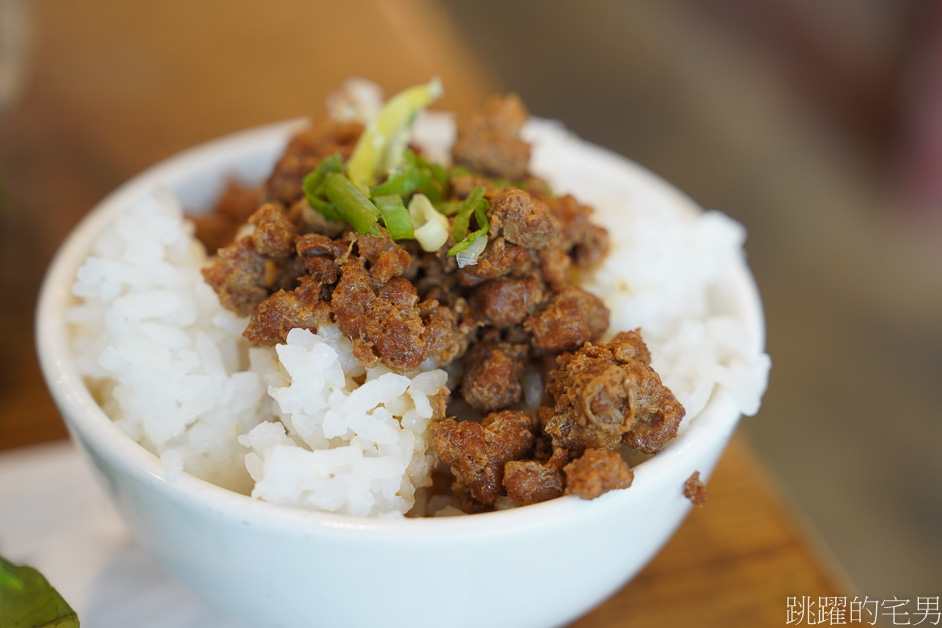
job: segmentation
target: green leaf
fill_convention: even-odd
[[[22,591],[23,587],[22,581],[11,572],[0,569],[0,588],[5,588],[17,591]]]
[[[0,628],[79,628],[79,621],[75,612],[39,571],[31,567],[16,565],[0,557]]]

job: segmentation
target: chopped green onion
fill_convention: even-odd
[[[302,186],[310,206],[331,220],[339,220],[343,219],[334,207],[322,199],[324,192],[324,185],[328,174],[342,171],[342,163],[340,155],[335,153],[321,161],[319,165],[304,178]]]
[[[450,175],[448,169],[438,163],[427,160],[421,155],[416,155],[415,159],[418,165],[429,170],[435,177],[439,184],[443,187],[446,185]]]
[[[475,215],[480,231],[485,234],[488,233],[489,227],[489,221],[486,213],[488,206],[487,200],[482,198],[483,202],[477,202],[475,209]]]
[[[403,197],[409,197],[417,191],[429,191],[432,187],[432,182],[428,173],[422,170],[414,164],[391,174],[384,182],[373,188],[371,194],[374,198],[379,196],[396,195]]]
[[[328,199],[342,219],[349,223],[360,234],[377,233],[376,224],[380,216],[380,212],[374,204],[370,202],[366,195],[344,175],[340,173],[329,173],[326,177],[324,189]]]
[[[320,162],[317,167],[306,176],[303,181],[303,188],[307,196],[320,196],[322,193],[327,174],[342,171],[342,161],[339,154],[334,153]]]
[[[425,251],[436,251],[448,241],[448,231],[449,223],[447,218],[442,214],[438,212],[426,196],[422,194],[415,194],[409,204],[409,211],[414,227],[414,237]]]
[[[453,256],[471,247],[477,240],[483,236],[486,243],[488,230],[485,226],[484,228],[477,230],[466,236],[463,240],[451,247],[447,253],[448,256]]]
[[[443,201],[435,204],[436,209],[445,216],[452,216],[458,214],[464,205],[464,201]]]
[[[486,246],[489,223],[486,213],[488,203],[484,196],[485,190],[484,186],[477,186],[467,198],[456,217],[452,230],[452,235],[456,244],[449,249],[447,256],[453,256],[469,250],[473,255],[466,255],[462,259],[471,259],[463,265],[476,264],[477,256]],[[473,212],[478,225],[478,229],[468,234],[470,218]],[[484,244],[478,243],[481,239]]]
[[[353,183],[364,191],[375,184],[380,177],[399,165],[403,158],[402,154],[408,143],[410,128],[418,113],[439,97],[442,92],[441,82],[436,78],[426,84],[411,87],[392,97],[367,125],[357,143],[347,163],[347,173]]]
[[[407,198],[411,197],[415,192],[423,192],[435,205],[444,199],[448,180],[442,176],[444,171],[440,167],[427,161],[416,155],[413,151],[406,149],[403,153],[403,163],[395,169],[389,172],[388,176],[384,182],[372,188],[371,196],[375,197],[395,194]]]
[[[461,164],[457,164],[452,166],[449,172],[449,177],[456,177],[464,175],[470,174],[471,172],[469,168]]]
[[[414,229],[412,219],[400,196],[396,195],[378,196],[372,199],[378,208],[386,228],[393,240],[414,239]]]
[[[312,209],[316,210],[330,220],[343,221],[343,217],[338,213],[336,209],[331,203],[316,197],[308,198],[308,202]]]
[[[460,242],[466,238],[470,223],[471,216],[476,214],[476,210],[481,203],[486,210],[487,204],[485,197],[484,199],[485,190],[484,186],[477,186],[465,200],[457,214],[452,229],[452,233],[455,243]]]
[[[478,231],[473,238],[468,237],[471,241],[465,248],[456,252],[455,257],[459,268],[463,268],[467,266],[476,264],[479,256],[484,250],[488,241],[488,236]]]
[[[417,169],[409,169],[397,173],[391,176],[383,183],[372,189],[371,196],[375,197],[380,196],[396,195],[402,197],[409,197],[414,193],[421,190],[426,190],[430,187],[428,177],[422,172]]]

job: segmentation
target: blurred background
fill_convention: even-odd
[[[0,327],[23,331],[4,334],[0,367],[0,443],[11,448],[65,435],[59,423],[29,430],[38,394],[30,322],[40,279],[55,249],[85,211],[128,177],[187,146],[249,126],[321,111],[325,95],[352,74],[375,80],[391,92],[441,73],[447,91],[441,107],[464,112],[480,106],[477,95],[496,90],[519,92],[535,115],[560,119],[580,136],[630,157],[677,185],[704,207],[721,209],[746,225],[747,254],[765,300],[769,352],[774,366],[761,414],[745,421],[742,429],[809,531],[857,593],[875,598],[937,596],[942,592],[942,141],[942,4],[928,0],[617,0],[546,1],[363,0],[354,38],[336,24],[350,15],[328,2],[279,1],[271,3],[213,0],[132,3],[115,0],[0,0]],[[396,25],[406,22],[417,36],[403,37]]]

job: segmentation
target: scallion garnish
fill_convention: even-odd
[[[416,160],[419,165],[432,171],[439,180],[442,185],[444,185],[449,177],[449,169],[441,164],[427,160],[426,158],[421,155],[416,155]]]
[[[488,236],[479,232],[475,232],[476,235],[473,238],[469,237],[470,242],[465,248],[456,252],[455,257],[459,268],[463,268],[467,266],[476,264],[479,256],[484,250],[488,241]]]
[[[437,79],[426,84],[407,89],[390,99],[367,125],[346,164],[337,153],[325,159],[303,181],[304,193],[311,207],[329,219],[345,221],[361,234],[379,234],[377,223],[381,219],[393,240],[416,239],[425,251],[438,251],[452,237],[455,243],[447,255],[458,256],[459,267],[474,264],[487,243],[489,226],[486,212],[488,207],[484,186],[477,186],[464,201],[447,201],[445,195],[450,178],[469,172],[462,166],[447,168],[430,162],[407,148],[411,126],[420,111],[441,95],[441,86]],[[455,216],[453,227],[449,222],[449,216]],[[477,229],[472,230],[472,221],[476,222]]]
[[[486,189],[482,186],[477,186],[468,196],[455,216],[452,232],[455,243],[462,242],[467,236],[472,215],[477,216],[476,210],[481,206],[486,210],[487,202],[484,196]],[[479,221],[479,228],[482,226]]]
[[[414,225],[414,237],[425,251],[436,251],[448,241],[448,230],[449,224],[448,220],[444,215],[437,211],[427,197],[422,194],[415,194],[409,204],[409,213]]]
[[[486,189],[482,186],[478,186],[470,194],[455,217],[452,229],[452,235],[456,244],[448,250],[448,255],[453,256],[472,247],[483,236],[486,245],[486,236],[489,230],[489,223],[486,213],[489,204],[484,196]],[[478,225],[478,229],[469,233],[471,215],[473,214]],[[467,263],[476,263],[476,254],[474,260]],[[483,251],[483,245],[478,245]]]
[[[390,172],[386,180],[373,188],[371,193],[373,197],[390,195],[394,194],[407,198],[416,192],[421,191],[426,192],[431,186],[431,179],[428,172],[424,171],[417,164],[411,152],[407,150],[403,165],[395,171]]]
[[[347,163],[347,173],[353,183],[365,191],[377,182],[379,178],[399,165],[408,142],[411,126],[419,113],[442,94],[441,82],[436,78],[428,83],[408,88],[389,99],[383,107],[367,125],[357,143]]]
[[[386,228],[393,240],[414,239],[414,228],[411,216],[405,206],[400,195],[386,195],[372,198],[379,211]]]
[[[422,192],[436,205],[444,199],[444,194],[448,179],[443,178],[441,168],[433,168],[433,164],[422,159],[409,149],[404,150],[402,164],[394,170],[389,172],[386,180],[372,188],[371,196],[375,197],[395,194],[407,199],[417,192]]]
[[[305,194],[310,206],[331,220],[344,220],[334,207],[323,199],[326,179],[329,173],[342,172],[342,161],[340,155],[335,153],[321,161],[319,165],[304,178],[302,185]]]
[[[360,234],[377,233],[376,224],[380,216],[379,210],[356,185],[342,173],[333,172],[326,175],[324,190],[328,199],[342,219],[349,223]]]
[[[443,201],[435,204],[436,209],[445,216],[453,216],[459,213],[464,205],[464,201]]]

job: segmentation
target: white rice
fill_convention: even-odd
[[[168,477],[184,471],[234,490],[246,491],[252,485],[241,460],[244,448],[234,438],[254,426],[264,391],[257,373],[247,371],[247,349],[240,333],[247,323],[222,308],[199,271],[206,259],[204,248],[193,239],[191,225],[183,221],[181,208],[168,192],[158,191],[135,203],[99,236],[90,255],[78,272],[73,292],[82,301],[67,312],[67,319],[76,325],[73,350],[80,373],[87,378],[103,409],[127,434],[163,459]]]
[[[281,379],[267,386],[277,421],[264,421],[238,440],[251,449],[244,462],[255,483],[251,496],[277,504],[358,515],[372,515],[407,512],[414,504],[415,489],[429,484],[434,455],[428,452],[427,426],[434,412],[429,398],[442,392],[448,375],[440,368],[407,376],[396,374],[381,366],[365,370],[353,357],[352,344],[335,326],[321,326],[317,334],[301,329],[290,330],[286,344],[276,346],[277,358],[265,350],[252,350],[269,364],[259,364],[260,370]]]
[[[168,192],[158,191],[137,201],[102,233],[77,275],[73,291],[79,302],[67,312],[74,326],[73,349],[79,369],[106,413],[131,437],[161,458],[168,478],[184,472],[278,505],[358,515],[402,515],[414,506],[416,489],[429,484],[434,455],[429,451],[426,427],[433,414],[431,399],[446,390],[446,372],[429,368],[401,376],[381,367],[366,370],[354,359],[351,344],[335,326],[323,326],[316,333],[292,329],[285,344],[272,349],[250,348],[241,335],[248,321],[224,310],[199,271],[207,259],[177,201]],[[770,361],[738,320],[712,312],[711,287],[742,256],[743,227],[718,212],[694,213],[659,207],[620,188],[620,173],[605,177],[606,160],[593,164],[568,144],[578,141],[560,130],[543,132],[535,148],[534,170],[562,191],[572,190],[581,201],[596,205],[597,221],[609,227],[613,246],[609,257],[583,287],[601,296],[612,312],[610,333],[639,327],[652,352],[655,368],[688,411],[684,425],[694,420],[713,394],[730,394],[744,414],[755,413],[765,387]],[[528,398],[539,398],[536,382],[527,381]],[[579,156],[576,165],[565,161],[571,152]],[[447,128],[439,137],[451,138]]]

